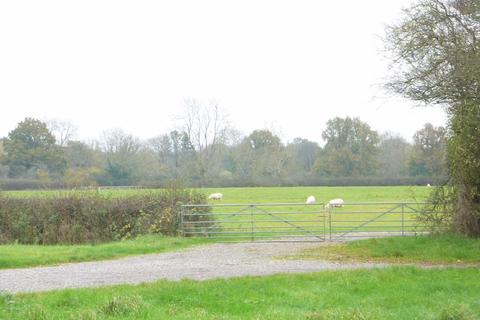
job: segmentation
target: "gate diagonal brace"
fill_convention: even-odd
[[[404,206],[407,210],[407,208],[412,210],[414,214],[415,213],[421,213],[421,209],[415,208],[414,208],[408,204],[405,204]]]
[[[265,213],[270,216],[295,228],[305,232],[309,234],[313,235],[313,237],[317,238],[323,241],[325,241],[325,239],[312,232],[294,224],[290,223],[289,221],[282,218],[278,217],[267,211],[259,208],[258,207],[254,207],[259,211]]]
[[[338,239],[363,227],[369,224],[390,213],[396,209],[401,207],[402,205],[403,204],[398,204],[392,208],[369,220],[365,222],[360,225],[355,227],[352,229],[345,232],[340,235],[336,236],[333,240]]]

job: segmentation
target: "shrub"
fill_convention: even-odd
[[[417,217],[421,225],[427,226],[432,233],[441,233],[447,231],[454,231],[453,225],[454,209],[454,195],[453,188],[445,185],[434,188],[428,199],[427,204]]]
[[[206,204],[206,196],[197,192],[175,188],[171,188],[164,191],[150,192],[143,192],[123,197],[105,196],[93,191],[76,191],[43,197],[27,197],[21,198],[5,196],[0,194],[0,243],[10,243],[15,242],[27,244],[62,244],[93,243],[130,238],[141,234],[154,233],[165,235],[177,235],[179,229],[181,205],[186,203],[195,204]],[[211,219],[211,216],[204,216],[203,219]]]

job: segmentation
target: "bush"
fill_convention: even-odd
[[[9,243],[16,242],[26,244],[61,244],[94,243],[130,238],[142,234],[155,233],[165,235],[177,235],[179,229],[181,204],[203,204],[207,201],[205,195],[192,191],[174,188],[170,188],[163,191],[151,192],[143,192],[123,197],[105,196],[93,191],[76,191],[43,197],[29,197],[19,198],[0,195],[0,243]],[[212,217],[207,215],[202,218],[208,220]],[[208,206],[204,210],[209,211]]]
[[[447,185],[443,185],[434,188],[427,201],[427,205],[422,209],[421,214],[417,215],[417,220],[423,225],[430,229],[430,232],[435,233],[441,233],[447,231],[455,231],[453,225],[453,218],[455,214],[454,205],[454,198],[455,194],[453,188]]]

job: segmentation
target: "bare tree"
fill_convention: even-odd
[[[228,142],[228,134],[232,132],[226,114],[220,108],[218,102],[212,102],[208,104],[203,104],[194,99],[186,99],[184,105],[184,114],[179,118],[182,123],[182,129],[186,134],[189,141],[194,150],[196,162],[199,172],[201,186],[205,186],[207,178],[211,171],[215,171],[215,159],[221,149],[220,146]]]
[[[56,139],[56,143],[61,146],[66,146],[70,140],[74,139],[77,133],[78,128],[76,125],[69,121],[55,119],[45,121],[50,132],[54,135]]]

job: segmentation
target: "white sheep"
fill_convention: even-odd
[[[222,200],[223,196],[223,194],[221,193],[212,193],[214,194],[210,194],[208,198],[208,199],[213,200]]]
[[[427,182],[427,187],[431,187],[432,186],[428,183]]]
[[[343,207],[344,203],[344,200],[339,198],[335,199],[330,200],[328,204],[324,206],[326,207],[324,208],[330,208]]]
[[[315,204],[316,202],[316,200],[314,196],[312,195],[308,197],[306,201],[306,204]]]

